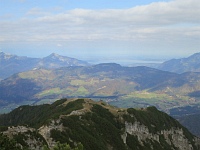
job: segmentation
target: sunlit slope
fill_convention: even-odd
[[[83,67],[68,67],[48,70],[46,69],[38,69],[20,73],[13,76],[5,80],[0,83],[0,97],[2,105],[8,103],[21,103],[22,101],[43,102],[64,97],[85,97],[103,99],[111,101],[117,105],[121,105],[125,107],[137,104],[146,106],[149,105],[155,105],[160,108],[169,107],[176,105],[182,105],[190,103],[198,103],[198,93],[195,97],[191,94],[200,90],[200,73],[187,73],[179,75],[179,74],[172,73],[146,67],[123,67],[117,64],[100,64],[98,65]]]

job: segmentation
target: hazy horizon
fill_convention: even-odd
[[[124,60],[132,58],[137,60],[152,59],[166,60],[174,58],[179,58],[186,57],[200,51],[200,0],[146,0],[142,1],[116,0],[104,0],[100,1],[94,0],[86,0],[83,2],[76,0],[63,0],[57,1],[37,0],[33,1],[27,0],[7,0],[0,3],[1,8],[0,13],[0,50],[5,52],[22,56],[37,57],[44,57],[54,52],[66,56],[81,59],[89,58],[94,59],[105,59],[120,58]]]
[[[172,59],[179,59],[179,57],[177,58],[155,58],[151,57],[133,56],[111,56],[107,57],[103,56],[89,57],[85,56],[72,56],[63,54],[55,53],[57,52],[50,53],[44,56],[39,57],[35,57],[31,55],[20,55],[12,53],[10,53],[0,50],[0,52],[2,52],[9,55],[14,55],[22,57],[37,58],[42,58],[47,57],[54,53],[60,55],[60,56],[64,56],[77,59],[80,60],[86,61],[91,64],[108,63],[117,63],[121,65],[128,66],[136,66],[140,65],[153,66],[157,64],[160,64],[164,62],[165,61]],[[181,56],[180,58],[182,58]]]

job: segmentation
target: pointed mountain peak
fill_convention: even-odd
[[[69,58],[65,56],[62,56],[56,53],[53,53],[48,56],[43,59],[47,59],[45,58],[49,59],[60,59]]]
[[[1,56],[2,55],[6,55],[6,53],[2,51],[0,51]]]
[[[53,53],[48,56],[53,56],[57,57],[60,56],[60,55],[56,53]]]
[[[2,51],[0,51],[0,55],[1,59],[11,59],[9,58],[13,57],[17,55],[11,55],[13,54],[6,53]]]

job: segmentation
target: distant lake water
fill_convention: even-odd
[[[166,60],[149,60],[133,59],[97,59],[93,60],[86,60],[90,63],[93,64],[108,63],[117,63],[123,66],[144,66],[155,67],[159,65],[165,61]]]

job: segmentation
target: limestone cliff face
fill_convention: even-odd
[[[39,132],[43,137],[46,141],[48,146],[50,147],[54,147],[56,143],[56,141],[52,139],[51,135],[51,131],[52,129],[62,131],[64,130],[64,126],[61,124],[60,123],[60,119],[56,120],[57,121],[53,120],[52,120],[50,124],[47,126],[48,125],[43,126],[38,129]]]
[[[24,126],[16,126],[18,127],[11,126],[13,127],[8,127],[8,130],[3,132],[4,135],[6,135],[11,138],[15,139],[19,146],[24,147],[22,146],[23,144],[21,143],[25,143],[28,148],[32,150],[42,150],[43,145],[45,141],[41,135],[40,135],[36,129]]]
[[[103,150],[158,150],[200,150],[200,140],[194,136],[186,129],[180,125],[177,121],[166,114],[157,110],[155,107],[151,107],[144,109],[119,109],[109,105],[101,101],[97,102],[87,99],[80,99],[78,100],[74,99],[69,101],[61,100],[51,105],[37,106],[32,107],[27,106],[14,111],[14,116],[11,112],[10,116],[4,116],[4,120],[8,120],[14,124],[14,125],[3,131],[2,133],[15,140],[21,147],[33,150],[42,150],[43,145],[47,145],[49,148],[53,148],[58,140],[62,143],[68,143],[72,146],[76,146],[77,143],[81,142],[86,150],[92,150],[96,149]],[[21,112],[24,118],[15,120],[16,114],[20,115]],[[34,117],[36,116],[41,117],[42,119]],[[33,118],[30,123],[29,125],[30,118]],[[22,126],[22,124],[27,124],[27,126]],[[25,115],[34,115],[28,117]],[[36,124],[37,120],[40,125]],[[0,117],[0,124],[1,122],[1,115]],[[43,109],[47,111],[42,111]]]
[[[150,133],[148,128],[144,125],[139,122],[135,121],[137,122],[131,123],[125,122],[125,131],[123,135],[122,136],[124,143],[126,143],[127,133],[131,135],[133,135],[137,136],[138,140],[141,144],[146,141],[148,140],[152,140],[156,141],[160,143],[161,141],[160,137],[163,136],[165,141],[170,145],[175,147],[180,150],[193,150],[193,146],[192,145],[189,141],[184,134],[182,129],[180,128],[172,128],[169,130],[163,130],[160,132],[158,132],[155,134]],[[194,141],[194,143],[196,139],[198,141],[200,140],[196,138]]]
[[[38,130],[38,131],[43,137],[45,139],[48,146],[48,147],[52,148],[56,145],[56,141],[51,137],[51,132],[52,130],[56,130],[62,132],[66,129],[61,122],[61,118],[64,116],[60,116],[60,118],[56,120],[51,120],[51,122],[47,125],[41,126]],[[75,115],[77,116],[82,115],[84,114],[86,110],[84,109],[79,110],[73,111],[68,115],[67,116]]]
[[[173,128],[169,130],[164,130],[155,134],[150,133],[148,128],[144,125],[143,125],[139,122],[135,121],[137,122],[131,123],[125,122],[125,127],[124,132],[125,133],[121,135],[121,137],[126,145],[127,135],[128,134],[136,136],[141,145],[148,140],[151,140],[159,142],[158,143],[162,142],[159,136],[163,136],[165,140],[169,145],[174,146],[179,150],[193,150],[193,146],[185,136],[182,129],[178,128]],[[31,133],[36,132],[37,132],[43,137],[50,148],[54,147],[56,143],[56,142],[51,136],[51,130],[55,129],[60,131],[64,131],[65,127],[61,124],[60,125],[60,120],[56,120],[55,122],[54,120],[47,126],[43,126],[38,129],[38,130],[31,128],[23,126],[11,127],[9,127],[7,131],[3,132],[5,136],[6,135],[12,138],[13,138],[20,134],[23,134],[24,136],[25,141],[30,149],[35,150],[42,150],[43,143],[42,142],[40,138],[33,137]],[[196,138],[194,139],[196,143],[200,143],[200,139]]]
[[[149,132],[148,128],[147,127],[143,125],[139,122],[135,121],[137,122],[131,123],[125,122],[125,131],[122,137],[123,137],[124,144],[125,142],[126,144],[127,133],[131,134],[129,135],[133,135],[137,136],[138,140],[142,143],[142,141],[144,141],[148,139],[159,141],[159,135],[155,135]]]
[[[147,127],[139,122],[137,121],[136,121],[133,123],[125,122],[124,126],[125,124],[124,134],[121,135],[122,141],[123,139],[124,144],[126,144],[127,138],[127,134],[133,135],[136,136],[141,145],[148,140],[151,140],[156,141],[159,143],[163,142],[162,141],[162,137],[170,146],[174,147],[179,150],[193,150],[193,146],[192,145],[189,141],[184,134],[182,129],[180,128],[172,128],[169,130],[163,130],[154,134],[149,131],[148,127]],[[55,122],[54,120],[47,126],[43,126],[40,128],[39,129],[39,133],[43,136],[47,143],[49,147],[53,147],[56,143],[51,136],[51,130],[55,129],[60,131],[64,131],[66,127],[63,126],[60,122],[60,120],[56,120]],[[192,141],[196,143],[200,143],[200,139],[196,138]],[[74,113],[74,112],[69,115],[80,115],[80,113]]]

